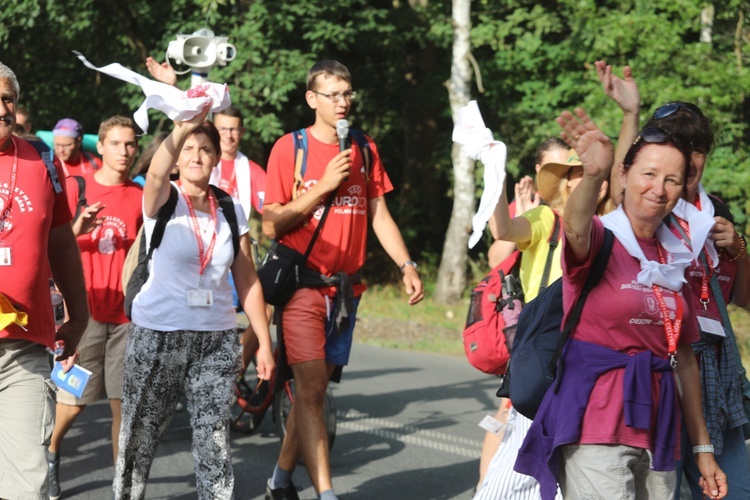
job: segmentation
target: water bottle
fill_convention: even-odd
[[[57,290],[54,283],[52,279],[49,280],[51,298],[54,318],[55,322],[56,328],[57,329],[63,324],[65,319],[65,315],[64,302],[62,294]]]

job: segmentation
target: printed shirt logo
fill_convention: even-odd
[[[102,254],[113,254],[119,249],[123,248],[127,235],[127,227],[124,221],[116,217],[107,215],[103,223],[92,231],[91,236],[92,240],[98,242],[98,251]]]
[[[8,210],[5,209],[6,201],[9,197],[9,183],[5,182],[0,184],[0,233],[9,232],[13,226],[13,212],[20,213],[33,212],[34,208],[27,194],[16,185],[13,202]]]

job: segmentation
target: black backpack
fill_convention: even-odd
[[[533,420],[545,394],[557,376],[561,376],[562,368],[561,352],[570,334],[578,322],[586,299],[591,289],[598,284],[608,264],[615,238],[613,233],[605,228],[603,245],[595,257],[583,288],[564,326],[562,325],[563,317],[562,279],[556,280],[525,305],[518,320],[515,337],[510,356],[508,371],[498,392],[498,396],[505,397],[509,396],[514,407],[519,413]]]
[[[170,195],[167,201],[158,211],[150,245],[147,250],[145,237],[141,236],[138,251],[138,262],[129,279],[125,288],[125,298],[124,307],[127,318],[131,319],[133,301],[149,277],[148,265],[155,250],[160,244],[163,238],[165,228],[175,210],[179,194],[175,187],[171,186]],[[210,185],[231,230],[232,234],[233,247],[235,258],[239,252],[239,229],[233,201],[229,194],[215,186]]]

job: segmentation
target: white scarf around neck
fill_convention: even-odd
[[[668,253],[666,264],[647,259],[643,250],[640,246],[634,233],[630,222],[621,204],[615,211],[601,217],[604,227],[611,230],[617,239],[631,256],[639,260],[641,269],[637,277],[638,283],[645,286],[657,285],[679,292],[685,282],[685,271],[692,261],[692,256],[686,247],[669,229],[664,223],[660,223],[655,233],[657,240]]]
[[[717,267],[719,260],[718,255],[713,240],[709,237],[711,228],[715,225],[714,214],[714,206],[707,194],[701,183],[698,183],[698,191],[701,209],[699,210],[693,203],[680,199],[672,211],[674,215],[687,222],[689,229],[690,235],[689,239],[694,260],[700,262],[699,255],[704,246],[711,260],[712,267]]]

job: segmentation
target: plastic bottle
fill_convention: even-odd
[[[64,323],[65,317],[64,300],[62,295],[56,288],[54,283],[51,278],[49,281],[50,286],[50,290],[52,305],[56,329],[60,327]]]

